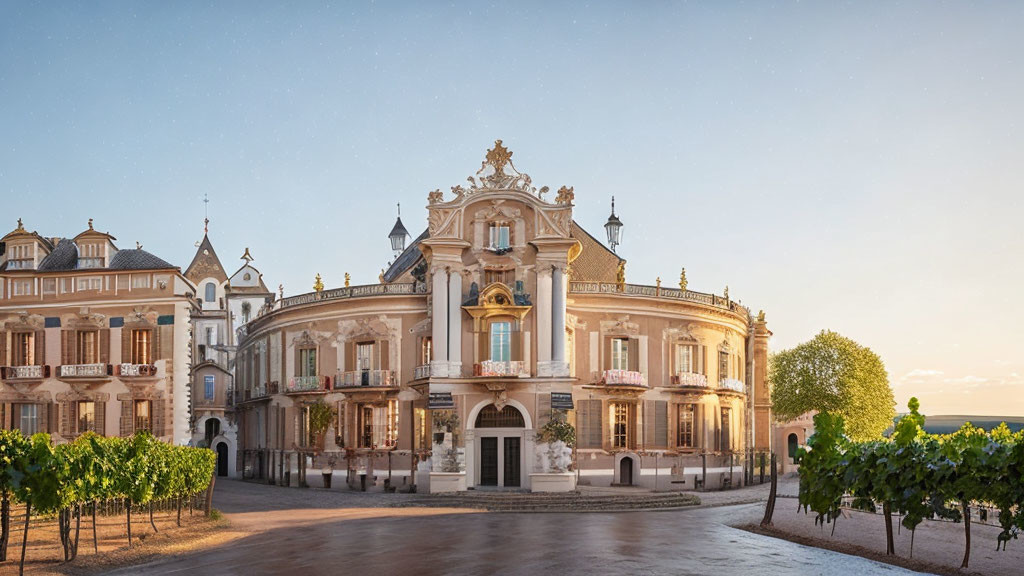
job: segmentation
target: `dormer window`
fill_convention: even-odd
[[[83,243],[78,246],[78,268],[82,269],[97,268],[101,268],[105,267],[105,252],[102,244],[92,243]]]
[[[8,270],[21,270],[34,268],[34,246],[30,244],[10,246],[8,260]]]
[[[489,249],[496,251],[507,251],[510,247],[510,226],[506,223],[492,223],[490,227],[490,240]]]

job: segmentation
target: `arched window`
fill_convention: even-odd
[[[525,427],[525,422],[521,413],[515,408],[511,406],[506,406],[500,411],[492,404],[483,408],[478,415],[476,421],[476,428],[520,428]]]
[[[208,282],[205,286],[205,295],[204,300],[208,303],[212,303],[216,301],[216,285],[212,282]]]
[[[243,302],[241,307],[242,315],[242,319],[243,323],[247,323],[250,321],[251,311],[251,306],[249,302]]]
[[[788,456],[791,458],[795,458],[798,447],[798,436],[794,433],[788,434]]]

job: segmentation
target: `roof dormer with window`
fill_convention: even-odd
[[[36,270],[40,262],[49,254],[53,247],[52,242],[42,237],[36,232],[30,232],[25,229],[21,219],[18,219],[17,228],[6,235],[0,241],[0,269],[5,271],[28,270]]]

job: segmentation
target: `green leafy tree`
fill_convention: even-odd
[[[30,442],[17,430],[0,430],[0,562],[7,561],[7,551],[10,534],[10,505],[15,490],[24,475]]]
[[[849,445],[844,433],[844,422],[841,416],[821,412],[814,416],[815,432],[808,440],[807,445],[798,450],[797,457],[800,464],[799,505],[816,513],[815,523],[831,523],[839,515],[843,496],[846,491],[845,471],[848,463],[847,456]]]
[[[807,412],[815,411],[842,416],[846,432],[852,440],[863,441],[877,438],[890,426],[895,415],[895,403],[884,365],[880,358],[868,348],[831,331],[823,331],[811,340],[788,350],[780,351],[771,357],[768,376],[772,387],[773,412],[779,420],[793,419]]]

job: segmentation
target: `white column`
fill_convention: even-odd
[[[448,349],[449,377],[459,377],[461,372],[462,331],[461,318],[462,292],[462,275],[457,271],[452,271],[449,276],[448,331]]]
[[[448,301],[447,286],[448,282],[447,271],[442,268],[436,268],[433,273],[432,286],[432,350],[431,371],[433,376],[446,377],[447,373],[448,350],[447,345]]]
[[[538,351],[537,356],[537,376],[550,376],[550,366],[552,355],[552,314],[551,310],[552,284],[551,268],[544,265],[538,265],[537,272],[536,330]]]
[[[554,372],[554,376],[568,375],[568,364],[566,360],[566,303],[564,277],[564,272],[561,268],[556,266],[552,272],[552,356]]]

